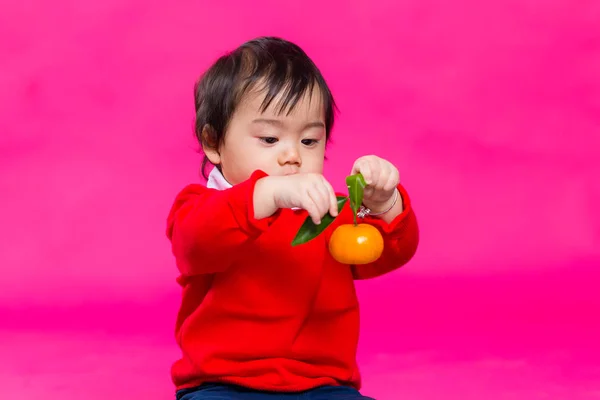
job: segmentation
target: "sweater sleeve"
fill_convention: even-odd
[[[416,217],[412,207],[410,199],[405,189],[399,184],[400,199],[403,203],[403,212],[392,221],[389,224],[379,218],[370,216],[365,217],[364,222],[372,225],[379,229],[384,239],[384,251],[379,259],[371,263],[363,265],[352,265],[352,270],[354,278],[358,280],[374,278],[385,274],[399,268],[409,262],[416,252],[419,240],[419,232]]]
[[[258,237],[268,229],[278,214],[259,220],[255,218],[253,198],[255,183],[267,175],[261,171],[257,171],[246,181],[223,191],[207,188],[198,184],[187,185],[177,196],[167,218],[167,234],[180,272],[186,276],[220,272],[228,267],[239,253],[236,248]]]

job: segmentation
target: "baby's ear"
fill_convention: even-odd
[[[204,153],[212,164],[216,165],[220,164],[220,155],[218,149],[218,134],[209,124],[204,125],[201,136],[201,140],[202,148]]]

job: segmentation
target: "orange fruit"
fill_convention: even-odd
[[[383,238],[378,229],[371,225],[367,224],[343,224],[336,228],[329,240],[329,251],[333,258],[339,262],[344,264],[355,265],[366,264],[375,261],[381,256],[384,246]]]

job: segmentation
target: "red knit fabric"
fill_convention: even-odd
[[[371,216],[364,220],[377,227],[383,234],[385,245],[383,256],[374,263],[360,266],[348,266],[336,262],[328,252],[327,241],[336,226],[342,223],[352,223],[352,213],[348,205],[324,233],[306,244],[292,248],[291,242],[307,216],[306,211],[285,209],[268,218],[257,220],[253,214],[253,192],[256,181],[266,175],[258,170],[249,180],[226,190],[220,191],[195,184],[185,187],[177,196],[168,217],[167,233],[180,274],[178,281],[183,291],[181,306],[176,323],[176,337],[183,356],[172,366],[172,378],[178,390],[209,382],[226,382],[261,390],[288,392],[306,390],[323,385],[348,385],[359,389],[361,384],[356,359],[359,330],[359,309],[353,280],[372,278],[389,272],[407,263],[415,253],[418,242],[418,226],[406,191],[399,185],[405,210],[390,224]]]

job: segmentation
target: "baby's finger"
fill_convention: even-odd
[[[352,175],[358,173],[360,169],[360,165],[362,161],[363,160],[359,158],[354,162],[350,175]]]
[[[365,179],[368,185],[379,188],[381,180],[382,169],[380,164],[375,160],[370,161],[368,164],[370,172],[370,180],[368,181]]]
[[[338,213],[337,198],[334,190],[331,184],[325,179],[324,178],[324,183],[328,191],[329,197],[330,206],[329,207],[329,213],[334,217],[338,215]]]
[[[321,182],[320,182],[309,188],[308,192],[310,197],[313,201],[317,208],[320,219],[328,212],[329,206],[329,198],[328,194],[326,190],[323,186]]]
[[[354,173],[361,173],[367,184],[367,185],[371,185],[373,180],[372,175],[371,168],[368,162],[362,161],[356,164],[356,172]]]
[[[317,205],[310,195],[307,195],[304,201],[303,202],[303,207],[308,213],[312,220],[315,225],[320,225],[321,221],[322,214],[321,214]]]
[[[390,168],[384,166],[382,167],[381,167],[379,175],[376,182],[374,186],[375,186],[377,190],[383,190],[384,187],[388,181],[392,172]]]
[[[391,172],[383,188],[383,190],[388,191],[390,191],[396,188],[399,183],[399,174],[398,170],[394,168]]]

